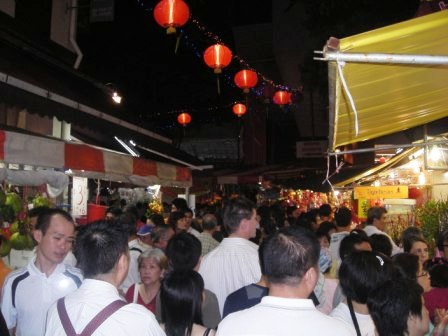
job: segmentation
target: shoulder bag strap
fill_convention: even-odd
[[[58,314],[65,332],[68,336],[77,336],[77,335],[69,318],[66,309],[64,301],[64,298],[60,298],[57,302],[57,308]]]
[[[357,334],[357,336],[361,336],[361,334],[358,322],[354,311],[352,301],[351,299],[347,299],[347,301],[351,317]]]
[[[92,335],[95,330],[106,320],[113,314],[122,307],[126,305],[127,305],[127,303],[121,300],[117,300],[111,303],[98,313],[88,324],[84,329],[80,335],[81,336],[88,336]]]
[[[207,328],[204,332],[203,336],[209,336],[211,329],[212,328]]]

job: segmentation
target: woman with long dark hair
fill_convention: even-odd
[[[202,324],[202,314],[201,310],[202,298],[204,287],[204,283],[200,274],[192,270],[175,270],[168,273],[162,282],[161,293],[162,315],[162,326],[165,330],[167,336],[211,336],[215,335],[215,331],[209,328],[205,328]]]

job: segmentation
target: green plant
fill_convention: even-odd
[[[439,200],[437,201],[431,200],[427,202],[422,206],[417,209],[417,218],[421,226],[424,235],[428,242],[434,242],[438,235],[442,230],[447,229],[448,223],[448,199],[446,200]]]

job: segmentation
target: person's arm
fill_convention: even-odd
[[[2,291],[1,303],[0,308],[1,306],[1,312],[10,335],[15,335],[15,332],[17,320],[17,312],[15,308],[12,303],[12,294],[11,289],[12,279],[8,277],[6,278]]]

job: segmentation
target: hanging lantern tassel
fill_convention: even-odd
[[[176,37],[176,41],[174,53],[176,56],[177,54],[180,43],[180,41],[182,37],[183,33],[182,32]]]
[[[217,92],[219,96],[221,94],[220,85],[220,80],[219,73],[216,74],[217,82]]]

